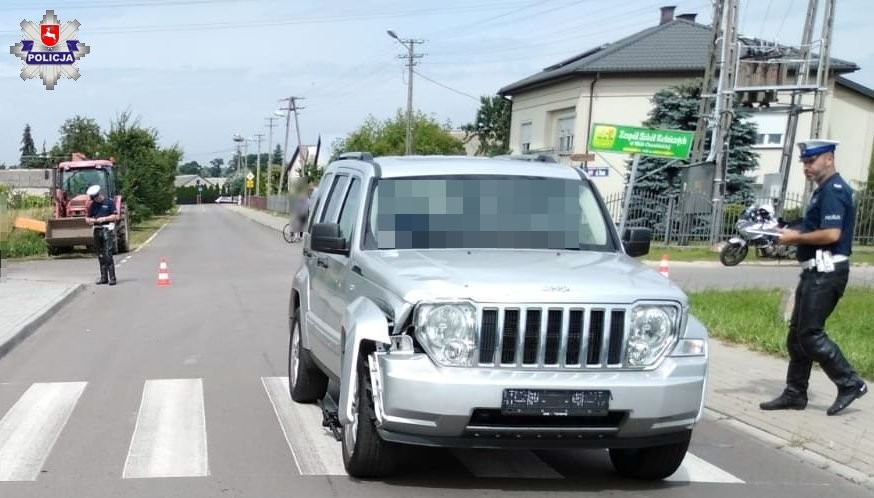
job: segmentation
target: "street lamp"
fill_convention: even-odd
[[[402,39],[392,30],[387,30],[387,34],[392,38],[396,40],[407,49],[408,81],[407,107],[406,122],[405,155],[412,155],[412,111],[413,89],[413,73],[414,59],[421,56],[414,55],[414,45],[416,41],[411,39],[407,40]]]

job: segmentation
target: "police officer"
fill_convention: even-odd
[[[827,415],[836,415],[867,392],[867,386],[854,370],[839,348],[824,331],[825,322],[844,293],[848,280],[852,239],[855,221],[855,211],[850,187],[835,170],[834,154],[838,142],[826,140],[811,140],[798,143],[805,176],[817,184],[799,230],[783,229],[779,238],[779,244],[797,244],[797,257],[802,267],[799,284],[796,289],[794,308],[789,327],[787,341],[789,356],[785,390],[776,399],[759,404],[762,410],[804,409],[807,404],[807,392],[812,363],[817,362],[836,386],[838,393],[834,402],[827,410]]]
[[[101,190],[100,185],[93,185],[85,191],[91,200],[85,221],[89,224],[94,226],[94,241],[100,268],[100,277],[96,283],[103,284],[116,285],[116,280],[113,256],[115,239],[113,230],[109,229],[110,224],[120,220],[118,215],[113,200],[106,197]]]

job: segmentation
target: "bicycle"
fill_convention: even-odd
[[[292,232],[292,228],[290,223],[286,223],[282,230],[282,234],[285,241],[290,244],[296,241],[295,240],[294,233]]]

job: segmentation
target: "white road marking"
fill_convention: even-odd
[[[42,469],[44,463],[71,414],[86,386],[87,382],[60,382],[56,383],[33,383],[0,421],[0,481],[35,481]]]
[[[532,452],[527,450],[507,450],[461,449],[452,450],[452,454],[477,478],[513,478],[536,479],[563,479],[563,476]]]
[[[320,408],[316,405],[306,405],[293,402],[290,397],[287,377],[262,377],[262,382],[275,411],[291,453],[301,475],[347,475],[343,464],[341,444],[335,440],[330,432],[321,425],[322,417]]]
[[[687,453],[681,467],[671,476],[666,479],[667,481],[682,482],[732,483],[744,483],[744,481],[729,473],[699,458],[691,453]]]
[[[154,233],[141,245],[134,250],[133,252],[135,253],[139,252],[142,248],[146,246],[165,228],[169,222],[170,221],[166,222]]]
[[[124,467],[123,478],[184,477],[209,475],[206,429],[202,379],[163,379],[146,381],[137,420],[128,455]]]

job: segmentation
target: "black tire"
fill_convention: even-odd
[[[682,463],[686,455],[691,437],[691,432],[688,438],[683,441],[667,445],[635,449],[619,448],[610,448],[609,453],[611,462],[617,473],[624,477],[645,480],[660,480],[668,477],[675,473]]]
[[[71,248],[67,247],[62,247],[47,245],[47,254],[51,256],[56,256],[68,253],[70,252]]]
[[[296,309],[290,321],[290,334],[288,367],[289,383],[289,392],[293,401],[300,403],[311,403],[323,398],[327,390],[328,378],[313,362],[308,351],[302,347],[300,322],[298,309]]]
[[[293,234],[292,232],[290,222],[283,227],[283,228],[282,232],[284,240],[288,243],[292,243],[293,241]]]
[[[723,265],[728,266],[735,266],[744,260],[748,253],[748,245],[743,245],[728,243],[726,243],[720,251],[720,260]]]
[[[343,427],[342,447],[344,466],[349,475],[356,478],[381,478],[388,477],[395,473],[400,463],[400,449],[398,445],[384,441],[376,431],[372,392],[370,384],[370,377],[366,358],[360,357],[358,368],[358,380],[354,397],[353,413],[357,422]]]

